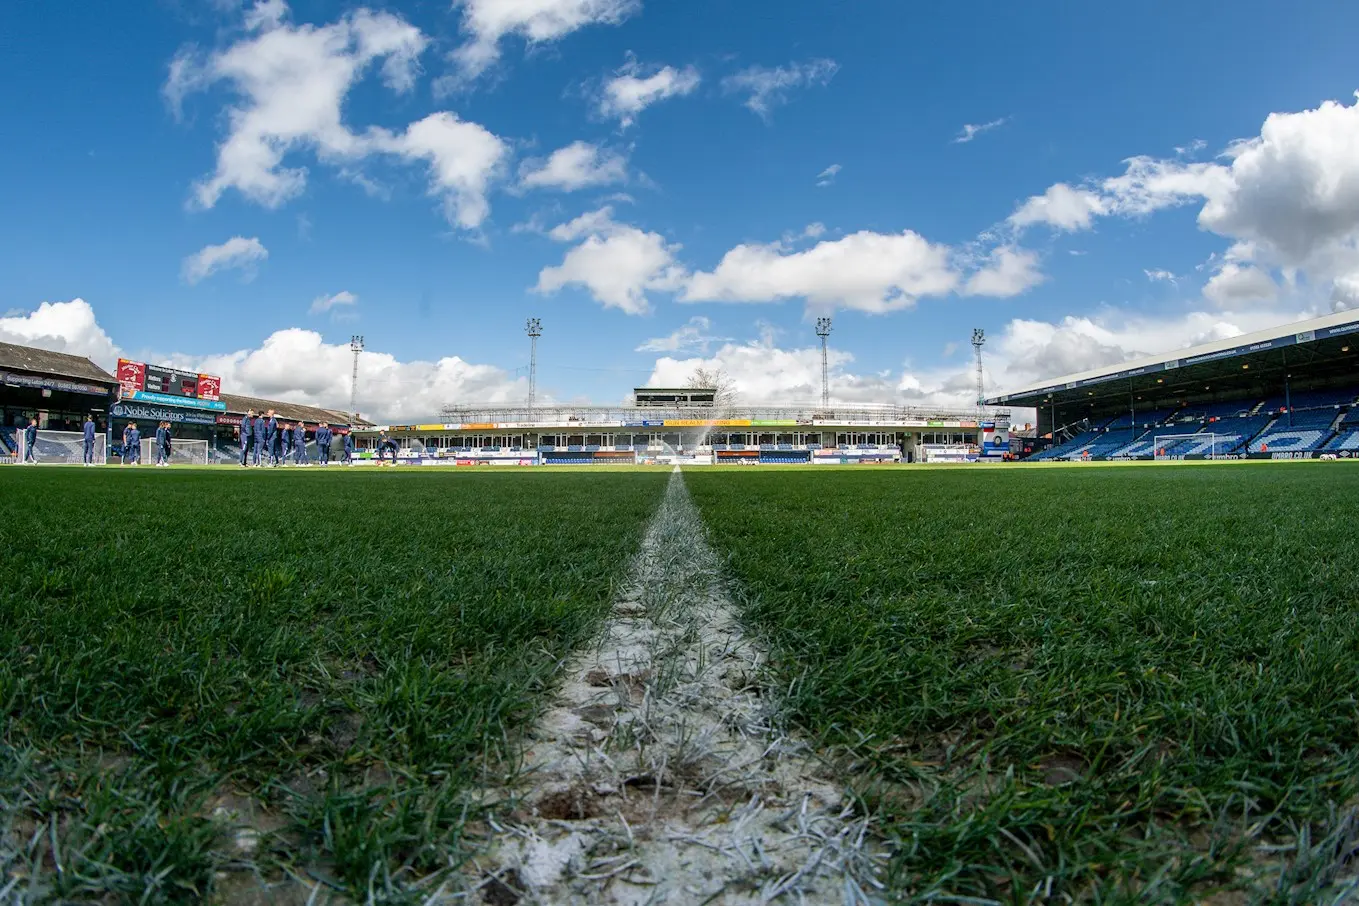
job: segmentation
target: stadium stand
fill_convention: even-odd
[[[1336,451],[1344,458],[1359,458],[1359,312],[1342,312],[1084,372],[1049,379],[1040,385],[987,400],[987,405],[1031,407],[1036,410],[1039,438],[1052,440],[1046,451],[1036,444],[1030,460],[1151,458],[1157,454],[1177,458],[1309,458],[1321,452]]]
[[[12,429],[5,427],[0,427],[0,455],[7,456],[12,456],[17,454],[17,438]]]

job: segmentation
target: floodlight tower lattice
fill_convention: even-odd
[[[536,395],[536,349],[538,338],[542,335],[541,322],[539,318],[529,318],[526,323],[526,332],[530,339],[531,345],[531,350],[529,374],[529,385],[527,406],[530,411],[534,408]]]
[[[832,319],[828,317],[819,317],[816,322],[816,335],[820,338],[821,346],[822,410],[829,410],[829,390],[827,340],[832,328]]]
[[[360,335],[352,335],[350,347],[353,358],[351,380],[351,387],[350,412],[351,418],[357,419],[358,415],[357,410],[358,380],[360,355],[364,348],[364,337]]]
[[[976,405],[979,413],[984,412],[984,402],[985,398],[984,385],[983,348],[985,341],[985,333],[982,328],[973,329],[971,342],[974,349],[976,366],[976,386],[977,394]]]

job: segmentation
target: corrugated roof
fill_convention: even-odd
[[[348,425],[353,421],[348,413],[288,402],[223,393],[219,396],[221,401],[226,404],[228,413],[243,414],[252,409],[258,412],[274,409],[278,417],[283,419],[316,422],[324,421],[338,425]],[[371,424],[365,420],[359,419],[356,424],[361,425]]]
[[[0,369],[9,369],[64,377],[112,385],[117,383],[116,378],[98,366],[86,357],[7,343],[0,343]]]

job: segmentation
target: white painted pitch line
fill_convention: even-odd
[[[599,644],[566,664],[564,685],[531,736],[516,810],[496,823],[491,847],[478,863],[479,895],[486,900],[518,893],[522,903],[615,906],[667,903],[746,904],[780,903],[861,904],[883,901],[878,875],[884,860],[870,827],[807,745],[783,732],[772,698],[759,686],[766,658],[760,647],[744,636],[678,466]]]

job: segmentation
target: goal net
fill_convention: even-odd
[[[32,452],[32,461],[42,464],[80,464],[84,462],[84,433],[47,430],[39,430]],[[107,436],[103,434],[96,434],[91,461],[95,464],[105,464],[107,455]],[[17,461],[21,463],[30,461],[29,453],[23,431],[17,431],[18,448]]]
[[[172,439],[170,465],[206,465],[208,461],[208,440],[190,440]],[[154,465],[157,461],[154,438],[141,440],[141,465]]]
[[[1188,456],[1215,456],[1226,452],[1232,444],[1239,440],[1239,436],[1201,432],[1197,433],[1157,435],[1153,441],[1153,453],[1156,460],[1182,459]]]

